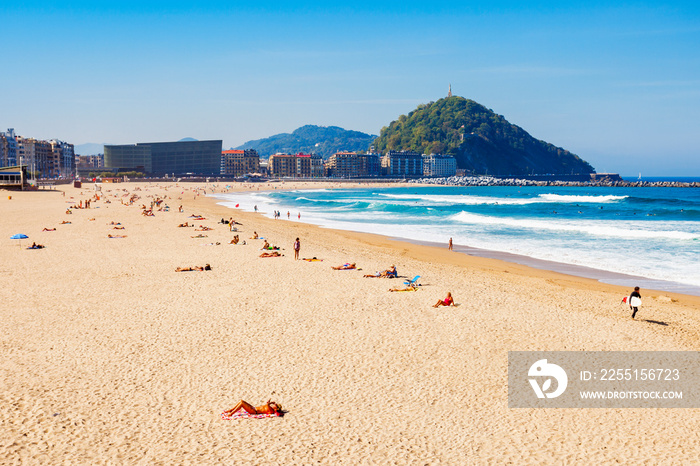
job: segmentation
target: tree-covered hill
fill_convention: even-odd
[[[377,136],[355,131],[346,130],[335,126],[322,127],[322,126],[307,125],[297,129],[291,133],[283,133],[262,139],[249,141],[235,149],[255,149],[263,157],[268,157],[276,153],[286,153],[295,154],[300,152],[317,154],[326,159],[336,152],[343,151],[364,151],[368,149],[371,143]]]
[[[534,138],[521,128],[508,122],[504,117],[471,100],[455,96],[422,105],[407,115],[402,115],[387,127],[382,128],[380,135],[374,142],[375,150],[382,153],[391,150],[411,150],[426,154],[435,153],[456,156],[458,167],[476,174],[507,175],[593,173],[593,167],[571,152]]]

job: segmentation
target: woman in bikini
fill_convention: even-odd
[[[243,409],[248,413],[252,415],[259,414],[265,414],[281,416],[283,414],[282,407],[278,404],[270,400],[264,405],[258,407],[254,407],[246,401],[241,400],[235,407],[222,413],[227,416],[231,416],[238,412],[239,410]]]
[[[432,307],[438,308],[436,307],[443,306],[449,306],[454,305],[454,302],[450,292],[449,293],[448,291],[447,296],[444,300],[438,300],[438,302]]]

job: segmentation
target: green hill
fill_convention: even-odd
[[[380,135],[374,142],[375,150],[383,153],[389,150],[411,150],[426,154],[432,153],[454,155],[457,160],[457,166],[475,174],[507,175],[591,173],[595,171],[592,166],[571,152],[534,138],[521,128],[508,122],[504,117],[471,100],[455,96],[422,105],[407,115],[402,115],[387,127],[382,128]]]
[[[284,153],[295,154],[300,152],[317,154],[326,159],[338,151],[364,151],[368,149],[371,143],[377,136],[355,131],[351,131],[335,126],[322,127],[322,126],[307,125],[297,129],[291,133],[283,133],[262,139],[249,141],[235,149],[254,149],[263,157],[268,157],[277,153]]]

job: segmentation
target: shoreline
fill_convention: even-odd
[[[269,218],[262,212],[254,212],[224,205],[221,200],[212,195],[205,198],[212,202],[217,208],[222,209],[221,216],[226,217],[223,212],[235,212],[245,215],[257,216],[274,223],[288,222],[296,228],[308,228],[312,231],[327,231],[379,247],[387,247],[407,251],[405,244],[426,249],[424,253],[414,255],[421,260],[437,260],[441,263],[479,268],[483,270],[503,269],[508,273],[522,273],[528,276],[536,276],[541,278],[562,280],[579,288],[614,291],[625,297],[634,286],[640,286],[645,293],[657,296],[669,296],[675,301],[681,301],[700,310],[700,289],[696,289],[691,285],[677,284],[682,290],[667,289],[665,285],[677,285],[673,282],[629,275],[581,266],[533,258],[528,256],[457,245],[451,253],[444,245],[439,243],[418,241],[393,236],[327,227],[302,221],[281,219],[276,220]],[[296,186],[286,186],[284,190],[293,190],[314,189]],[[619,283],[619,280],[630,280],[630,284]],[[699,294],[685,292],[685,287]],[[451,257],[456,251],[461,257]],[[652,285],[647,287],[639,283]],[[664,287],[653,287],[658,284]]]
[[[522,254],[512,253],[455,244],[454,251],[470,256],[498,260],[512,264],[516,264],[532,268],[596,281],[602,284],[613,285],[623,288],[633,288],[638,285],[643,289],[648,289],[658,293],[670,293],[700,298],[700,286],[667,280],[658,279],[581,265],[536,258]],[[336,226],[330,227],[314,223],[292,220],[292,222],[316,227],[321,229],[379,236],[401,242],[432,247],[437,250],[445,248],[445,244],[428,241],[424,241],[387,234],[369,233],[356,230],[345,230]],[[277,186],[282,190],[293,190],[316,189],[317,186],[300,187],[294,186],[283,186]],[[232,201],[219,199],[215,202],[225,209],[238,210],[224,204]],[[417,185],[413,183],[391,185],[387,187],[411,187]],[[222,192],[206,196],[215,199]],[[250,214],[255,212],[246,208],[242,210]],[[357,186],[342,186],[344,190]],[[266,218],[264,212],[256,213]],[[261,190],[260,192],[271,192],[273,190]],[[419,186],[430,186],[425,183]],[[318,182],[309,182],[313,184]]]

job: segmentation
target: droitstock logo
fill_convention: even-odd
[[[566,372],[559,365],[548,363],[547,359],[542,359],[535,362],[530,368],[528,372],[528,377],[536,377],[528,380],[538,398],[542,399],[547,398],[555,398],[561,395],[566,389],[568,382],[568,378]],[[552,387],[552,379],[556,380],[556,390],[548,392]],[[540,378],[544,378],[541,386],[538,382]]]

